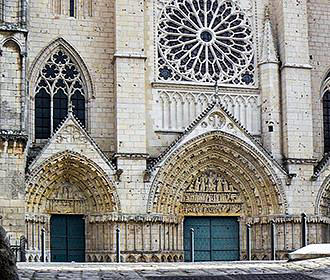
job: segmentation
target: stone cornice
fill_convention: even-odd
[[[27,33],[28,33],[28,30],[24,27],[22,27],[22,25],[15,23],[1,23],[0,26],[0,31],[18,32]]]
[[[124,58],[139,59],[146,60],[147,58],[148,57],[143,54],[135,53],[124,53],[117,52],[114,54],[114,58],[116,59],[119,58]]]
[[[113,157],[113,158],[118,159],[129,159],[134,160],[147,159],[149,158],[149,154],[145,153],[116,153]]]
[[[308,69],[310,70],[314,68],[309,64],[302,64],[288,63],[284,63],[283,65],[282,63],[281,70],[285,68],[289,68],[304,69]]]
[[[183,90],[199,91],[203,91],[206,93],[214,94],[214,84],[206,84],[206,83],[202,85],[200,83],[184,82],[176,83],[178,82],[151,82],[152,88],[157,89]],[[250,87],[233,85],[233,86],[226,84],[225,85],[221,85],[221,90],[223,94],[229,93],[252,94],[259,94],[260,90],[256,87]]]
[[[273,221],[276,224],[292,223],[299,224],[303,221],[301,215],[268,215],[270,216],[253,217],[249,217],[244,221],[248,224],[268,224]],[[328,217],[323,216],[319,215],[307,215],[307,222],[310,223],[321,223],[330,224],[330,218]]]
[[[26,144],[28,140],[28,136],[24,133],[20,131],[12,130],[0,130],[0,139],[4,141],[20,141]]]
[[[297,164],[310,165],[314,165],[317,161],[317,159],[313,159],[299,158],[287,158],[282,161],[286,164]]]
[[[90,223],[95,223],[116,222],[139,222],[144,223],[148,222],[157,223],[172,223],[177,224],[178,222],[179,224],[182,219],[178,216],[171,215],[153,214],[134,214],[114,213],[109,213],[105,214],[93,214],[89,215],[88,219]]]

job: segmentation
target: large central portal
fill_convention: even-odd
[[[195,234],[195,261],[232,261],[239,260],[239,225],[237,217],[186,217],[184,221],[184,245],[185,261],[191,261],[191,238],[190,231],[193,227]]]
[[[85,229],[84,220],[82,215],[52,215],[50,222],[50,237],[51,259],[52,262],[69,262],[73,261],[78,262],[85,262]]]

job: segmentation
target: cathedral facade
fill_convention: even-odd
[[[286,259],[288,253],[302,246],[302,212],[307,215],[307,238],[309,243],[330,243],[330,61],[329,44],[330,3],[326,0],[119,0],[107,1],[85,0],[0,0],[0,223],[8,232],[13,245],[24,235],[27,239],[27,261],[41,261],[41,232],[45,229],[46,261],[115,262],[116,232],[120,228],[121,259],[125,262],[168,262],[189,261],[191,229],[195,229],[195,259],[201,261],[242,260],[247,258],[246,225],[251,227],[252,259],[271,259],[271,223],[275,224],[277,258]]]

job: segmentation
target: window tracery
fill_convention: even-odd
[[[162,81],[186,81],[205,82],[214,83],[217,79],[221,83],[225,84],[246,85],[253,85],[255,81],[254,45],[253,38],[253,34],[250,19],[235,0],[169,0],[160,13],[157,32],[158,37],[157,41],[158,55],[158,79]]]
[[[39,74],[35,91],[35,129],[36,139],[42,139],[49,138],[51,133],[56,130],[65,117],[67,116],[69,103],[72,102],[74,115],[79,119],[81,123],[85,126],[85,100],[86,88],[79,70],[75,63],[72,59],[63,49],[59,49],[49,58]]]

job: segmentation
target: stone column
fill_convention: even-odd
[[[282,107],[283,151],[288,171],[291,175],[287,181],[287,185],[292,185],[287,191],[287,196],[289,203],[289,213],[293,213],[298,214],[303,212],[310,213],[314,213],[312,187],[310,179],[313,174],[313,132],[312,111],[311,72],[308,36],[308,27],[307,0],[295,1],[279,0],[277,1],[271,1],[274,15],[274,20],[277,24],[278,41],[281,64],[281,77]]]
[[[115,64],[116,115],[117,163],[118,170],[121,177],[116,179],[121,182],[118,186],[118,191],[121,201],[122,211],[128,213],[144,213],[146,206],[140,202],[145,200],[143,177],[143,173],[146,168],[146,109],[145,86],[145,62],[146,58],[144,54],[144,1],[140,0],[117,0],[115,10],[116,29]]]
[[[116,46],[115,55],[116,101],[117,127],[116,125],[117,139],[117,153],[144,153],[146,152],[145,97],[145,79],[144,32],[144,1],[140,0],[118,0],[116,3]]]
[[[287,159],[311,159],[313,155],[313,141],[311,84],[311,67],[309,63],[309,53],[308,36],[307,7],[306,0],[296,1],[278,0],[273,3],[277,12],[276,16],[278,29],[278,34],[281,62],[282,60],[281,74],[283,121],[284,154]]]
[[[282,160],[282,143],[281,136],[282,130],[280,102],[280,86],[279,63],[278,57],[274,42],[271,21],[268,6],[266,10],[264,23],[263,38],[261,61],[259,65],[260,73],[260,81],[262,93],[262,139],[264,147],[270,151],[276,160]]]

